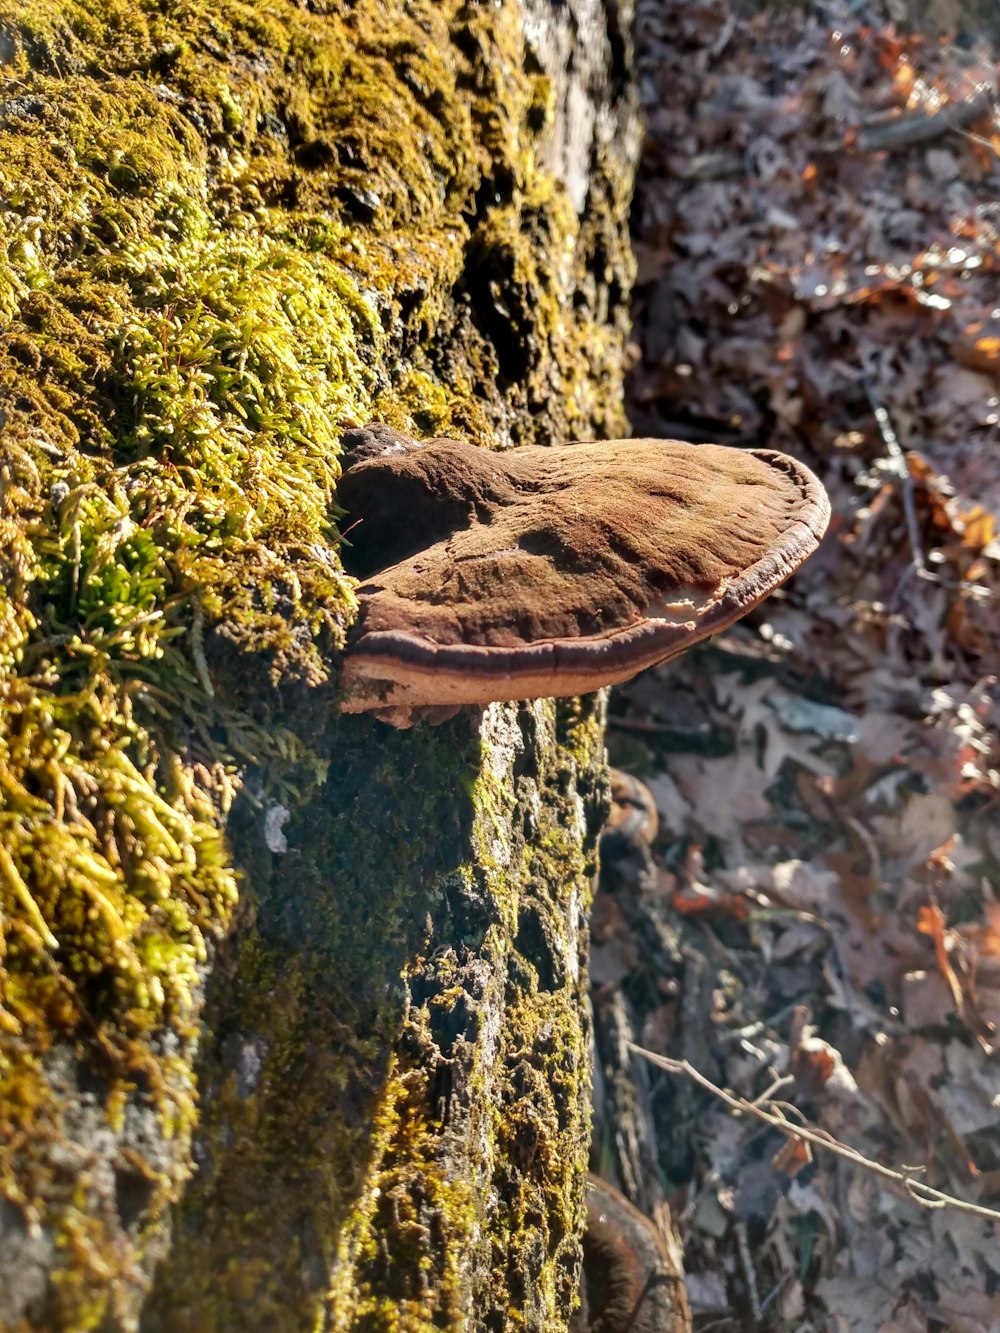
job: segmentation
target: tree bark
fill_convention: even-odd
[[[454,433],[493,447],[622,434],[621,373],[632,265],[625,228],[637,145],[627,3],[592,0],[326,2],[1,0],[3,197],[0,491],[0,809],[4,992],[0,1023],[0,1329],[32,1330],[564,1329],[577,1295],[589,1124],[585,921],[605,794],[601,700],[534,702],[405,733],[336,712],[337,655],[352,619],[352,590],[337,557],[336,438],[348,422],[379,418],[417,435]]]

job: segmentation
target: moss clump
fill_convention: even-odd
[[[199,1130],[212,1171],[194,1179],[175,1221],[173,1253],[160,1272],[143,1324],[148,1333],[255,1327],[348,1329],[459,1328],[487,1309],[498,1327],[560,1327],[575,1286],[589,1117],[589,1082],[581,958],[595,835],[603,816],[601,710],[593,699],[585,706],[542,703],[489,710],[480,738],[470,734],[467,719],[397,735],[348,717],[334,724],[337,757],[327,782],[286,826],[289,851],[279,859],[241,822],[240,845],[249,853],[256,928],[222,956],[225,981],[208,1000],[216,1036],[204,1054],[204,1071],[212,1093]]]
[[[433,954],[415,952],[403,974],[407,1002],[394,1060],[380,1088],[371,1128],[371,1168],[340,1232],[338,1258],[327,1310],[334,1328],[391,1328],[402,1314],[413,1329],[462,1328],[475,1310],[497,1327],[558,1328],[575,1301],[589,1132],[590,1078],[581,958],[596,835],[603,818],[605,794],[594,778],[603,771],[603,712],[593,699],[586,704],[545,702],[522,707],[511,744],[511,716],[485,723],[482,755],[471,790],[473,864],[455,868],[447,888],[454,936]],[[527,755],[544,758],[530,778],[519,772]],[[386,1270],[386,1238],[393,1264]]]
[[[534,159],[548,91],[525,67],[518,10],[427,0],[304,6],[294,0],[0,0],[0,696],[0,1193],[55,1244],[49,1291],[31,1317],[42,1327],[83,1329],[133,1317],[164,1209],[186,1180],[196,1104],[192,1068],[206,963],[232,924],[238,883],[225,828],[250,763],[294,806],[306,799],[326,770],[314,720],[336,686],[332,666],[354,613],[353,590],[338,561],[337,439],[344,422],[378,416],[416,433],[451,430],[490,444],[620,429],[617,392],[603,391],[621,355],[586,270],[599,248]],[[55,1166],[79,1128],[67,1119],[74,1092],[59,1060],[68,1049],[97,1083],[92,1095],[113,1138],[107,1165],[146,1180],[146,1205],[130,1212],[96,1170],[86,1179]],[[596,224],[609,247],[620,230],[610,211]],[[140,1146],[131,1119],[150,1114]]]

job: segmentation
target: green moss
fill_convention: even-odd
[[[376,1295],[375,1272],[383,1275],[390,1241],[375,1241],[387,1215],[402,1220],[401,1252],[407,1254],[421,1240],[408,1191],[427,1189],[422,1215],[448,1219],[435,1234],[458,1239],[453,1219],[463,1191],[433,1163],[437,1135],[421,1099],[440,1059],[417,1017],[405,1025],[406,1054],[391,1060],[411,991],[428,959],[428,923],[467,866],[471,812],[467,799],[441,801],[440,793],[457,773],[475,771],[480,753],[465,727],[421,729],[400,737],[354,718],[331,722],[338,758],[327,781],[286,827],[295,866],[278,868],[246,806],[233,810],[252,885],[257,928],[239,940],[209,1003],[220,1038],[206,1054],[206,1074],[215,1092],[201,1131],[218,1172],[194,1181],[175,1227],[174,1249],[146,1320],[149,1330],[184,1328],[183,1309],[196,1309],[199,1330],[227,1329],[252,1318],[258,1327],[312,1327],[325,1293],[310,1283],[310,1274],[334,1265],[333,1245],[372,1264],[366,1280],[354,1266],[349,1288],[374,1306],[390,1300],[384,1282]],[[459,977],[443,957],[435,964],[445,998],[416,1006],[427,1020],[456,999]],[[252,1088],[242,1072],[249,1050],[261,1066]],[[410,1269],[402,1262],[392,1267],[406,1278]]]
[[[488,981],[477,994],[458,956],[450,950],[412,960],[412,982],[427,999],[409,1007],[398,1060],[384,1085],[374,1125],[367,1188],[342,1229],[338,1282],[330,1296],[330,1310],[348,1326],[396,1328],[379,1314],[383,1275],[378,1254],[388,1235],[394,1255],[407,1253],[398,1228],[423,1227],[411,1260],[432,1263],[435,1227],[448,1240],[428,1288],[428,1303],[412,1308],[413,1328],[459,1327],[473,1285],[478,1308],[505,1312],[509,1327],[557,1327],[574,1300],[589,1134],[589,1066],[585,1032],[580,1024],[585,988],[572,943],[589,907],[594,832],[600,821],[605,793],[588,789],[604,751],[600,708],[549,704],[533,706],[529,716],[548,741],[540,747],[550,762],[538,775],[534,799],[542,822],[528,845],[510,837],[524,820],[527,789],[518,790],[511,753],[500,771],[491,740],[472,789],[474,859],[490,918],[476,942]],[[470,1162],[458,1169],[440,1120],[431,1128],[421,1123],[450,1050],[441,1033],[474,1042],[472,1120],[465,1128]],[[503,1015],[493,1034],[476,1021],[478,1014]],[[487,1198],[492,1231],[482,1232]],[[467,894],[477,893],[469,866]]]
[[[492,1222],[498,1242],[483,1300],[487,1306],[507,1310],[510,1327],[557,1327],[575,1302],[578,1277],[578,1239],[582,1231],[590,1117],[590,1074],[586,1024],[579,1021],[586,1007],[586,983],[572,948],[590,907],[596,832],[604,821],[606,806],[602,709],[592,701],[549,703],[555,737],[551,767],[543,774],[541,818],[510,888],[515,895],[517,922],[507,976],[517,980],[503,1023],[500,1082],[490,1099],[496,1168],[494,1183],[499,1203]],[[526,1287],[522,1275],[530,1271],[541,1234],[548,1258],[535,1287]]]
[[[183,1311],[195,1311],[199,1330],[231,1329],[252,1317],[258,1327],[316,1327],[320,1305],[330,1328],[458,1328],[470,1305],[510,1311],[509,1327],[557,1327],[575,1284],[589,1113],[589,1071],[576,931],[582,931],[604,788],[593,786],[602,752],[599,708],[540,704],[495,712],[481,741],[471,736],[465,720],[400,736],[345,718],[334,727],[337,755],[326,784],[287,826],[291,863],[282,867],[242,824],[257,925],[222,966],[225,981],[209,1004],[219,1037],[206,1055],[206,1077],[215,1091],[200,1130],[215,1171],[191,1183],[144,1327],[151,1333],[188,1329]],[[533,777],[518,776],[520,757],[548,756]],[[248,1086],[247,1051],[260,1071]],[[330,1287],[312,1285],[329,1270]]]
[[[270,793],[300,810],[314,797],[339,737],[316,741],[334,693],[336,657],[356,608],[338,557],[337,441],[344,422],[376,416],[419,434],[448,431],[491,444],[622,430],[617,389],[621,339],[587,276],[594,253],[628,279],[613,199],[584,225],[533,158],[551,92],[524,71],[517,8],[360,0],[329,15],[290,0],[0,0],[0,47],[5,53],[0,158],[0,748],[0,1192],[61,1240],[47,1325],[84,1330],[133,1309],[135,1289],[117,1280],[142,1253],[189,1175],[188,1141],[198,1113],[191,1074],[207,959],[232,926],[239,882],[226,827],[249,762],[266,771]],[[52,1166],[72,1134],[55,1055],[70,1047],[100,1066],[102,1111],[117,1133],[130,1107],[152,1109],[160,1135],[177,1149],[147,1162],[151,1201],[130,1234]],[[258,942],[247,946],[242,998],[250,1010],[277,986],[287,1003],[272,1010],[299,1032],[318,983],[307,968],[270,985],[276,955]],[[329,1189],[359,1140],[347,1129],[331,1150]],[[388,1084],[385,1142],[399,1133],[402,1086]],[[347,1046],[353,1060],[375,1049],[360,1019]],[[379,929],[399,932],[404,908],[396,899]],[[441,1214],[466,1208],[441,1185]],[[340,915],[321,922],[327,941],[345,924]]]

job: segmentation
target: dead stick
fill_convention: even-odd
[[[908,534],[911,547],[912,563],[917,573],[922,576],[927,572],[917,522],[913,479],[887,410],[877,398],[868,372],[863,375],[863,384],[884,444],[893,464],[893,470],[900,480]]]
[[[734,1112],[754,1117],[785,1136],[830,1152],[899,1186],[911,1200],[928,1209],[951,1207],[959,1211],[1000,1223],[1000,1211],[955,1197],[914,1178],[913,1171],[898,1171],[888,1167],[843,1143],[817,1127],[791,1124],[779,1110],[771,1111],[721,1088],[695,1069],[691,1062],[660,1056],[629,1041],[628,1047],[631,1051],[668,1072],[683,1074],[716,1097]]]
[[[969,97],[952,101],[939,111],[904,113],[890,119],[867,123],[858,128],[850,145],[863,152],[897,151],[929,142],[953,130],[960,130],[977,120],[988,111],[995,95],[995,87],[984,82]],[[845,141],[840,139],[823,143],[820,150],[829,153],[844,151]]]

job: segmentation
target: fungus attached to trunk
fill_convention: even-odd
[[[581,1288],[581,1306],[570,1323],[572,1333],[607,1333],[611,1330],[630,1330],[634,1333],[655,1333],[659,1330],[690,1333],[691,1320],[684,1288],[680,1242],[672,1232],[669,1221],[658,1226],[609,1183],[592,1174],[587,1178],[587,1224],[583,1239],[583,1268]]]
[[[382,426],[347,434],[347,465],[337,497],[349,516],[345,564],[359,579],[360,616],[350,638],[344,664],[344,712],[370,711],[399,727],[470,704],[582,693],[623,681],[725,628],[780,585],[816,547],[828,522],[829,506],[822,486],[803,464],[776,452],[646,439],[521,448],[500,454],[446,438],[419,444]]]

